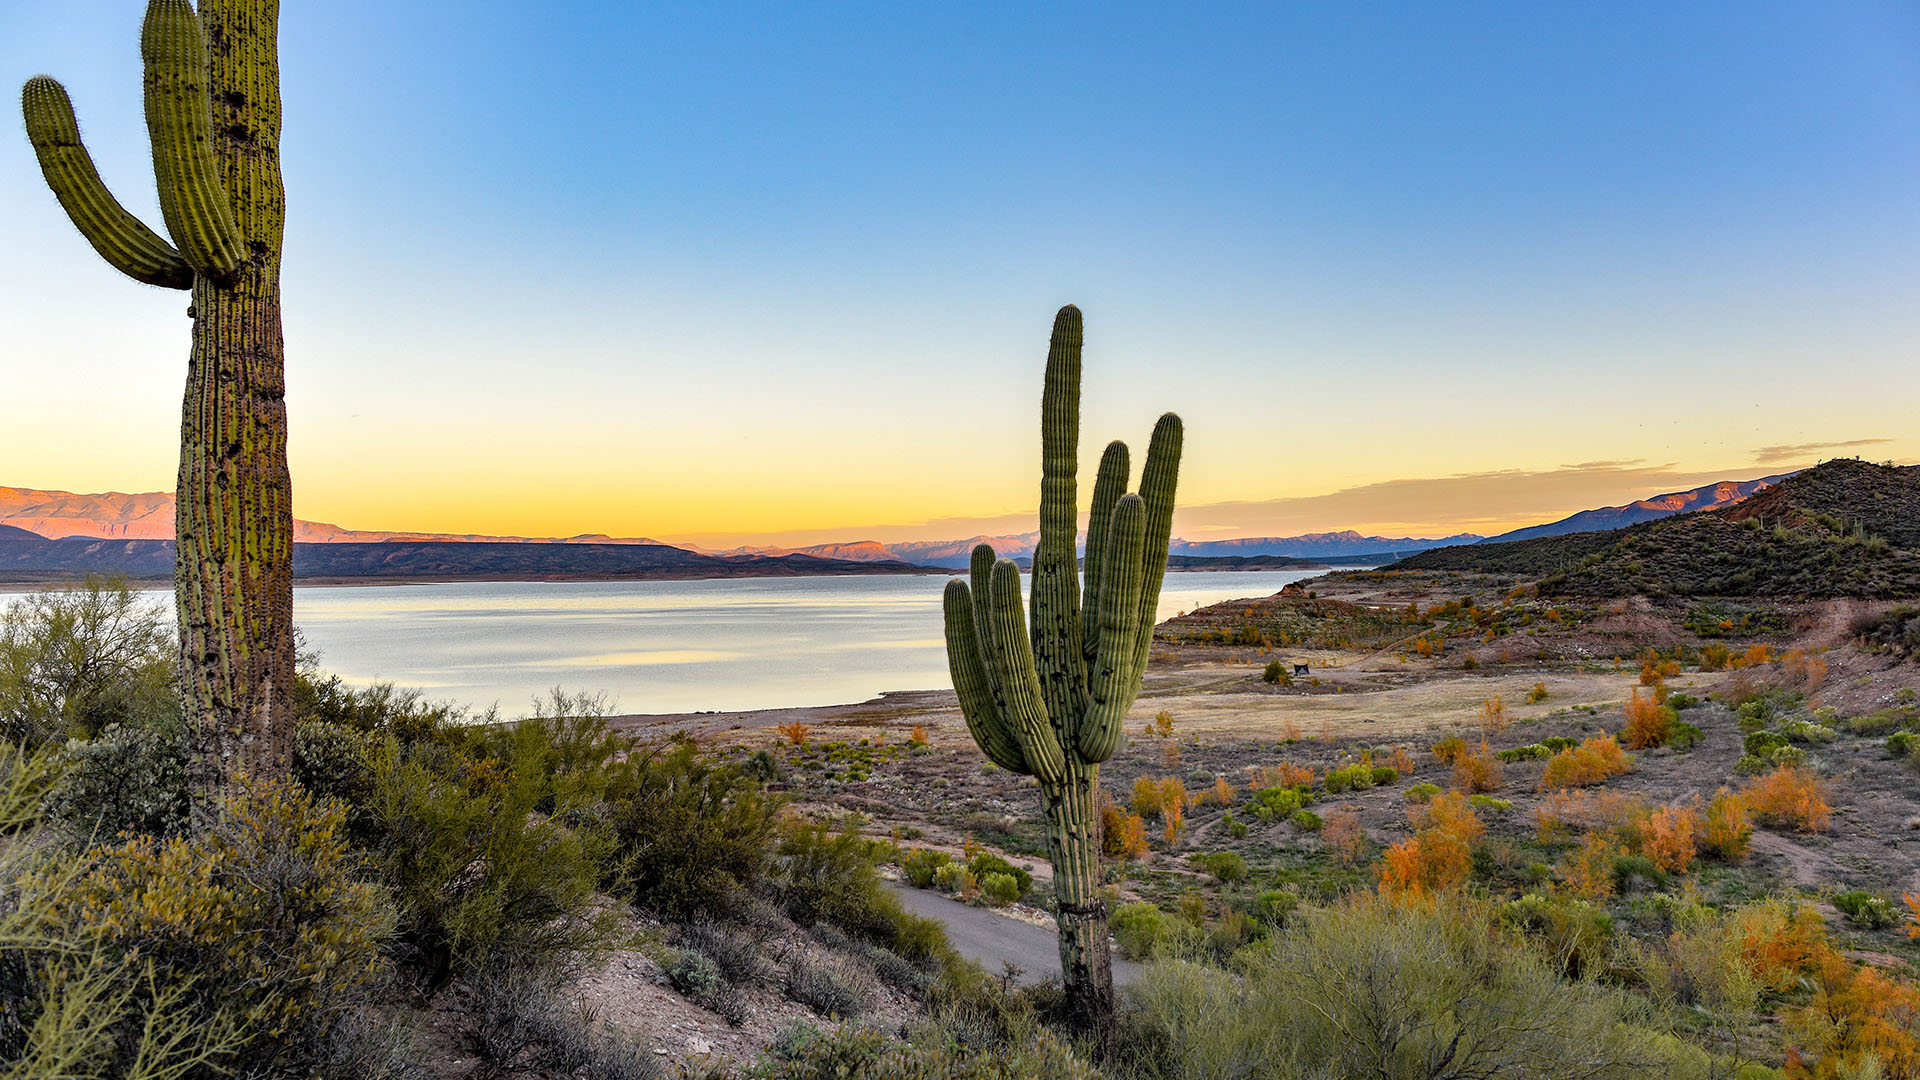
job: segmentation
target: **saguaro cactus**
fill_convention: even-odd
[[[1059,945],[1070,1016],[1076,1028],[1103,1041],[1111,1035],[1113,1005],[1108,918],[1101,892],[1101,824],[1095,807],[1099,764],[1111,756],[1122,739],[1122,723],[1142,685],[1166,561],[1183,431],[1177,415],[1163,415],[1153,433],[1138,494],[1125,494],[1130,470],[1128,447],[1118,440],[1107,445],[1096,477],[1088,526],[1084,594],[1076,562],[1079,400],[1083,333],[1080,310],[1062,307],[1054,323],[1042,400],[1041,533],[1033,558],[1031,628],[1022,613],[1019,569],[983,543],[972,551],[971,583],[955,578],[944,595],[945,633],[952,676],[967,726],[987,758],[1007,770],[1036,777],[1042,795],[1058,906]]]
[[[27,131],[51,190],[84,236],[111,265],[144,284],[191,291],[192,340],[184,398],[176,509],[176,607],[180,630],[185,704],[195,736],[194,777],[202,788],[217,785],[234,772],[279,773],[288,767],[294,658],[291,610],[291,513],[279,275],[285,207],[278,151],[281,115],[277,53],[277,0],[202,0],[198,11],[186,0],[150,0],[141,32],[146,114],[161,208],[170,243],[125,210],[103,184],[82,142],[69,97],[59,82],[41,75],[27,81],[22,97]]]

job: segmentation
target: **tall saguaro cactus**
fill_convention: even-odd
[[[1183,432],[1178,416],[1162,415],[1153,433],[1138,494],[1126,494],[1130,453],[1122,441],[1107,445],[1094,486],[1088,529],[1084,590],[1076,564],[1078,436],[1082,341],[1082,313],[1070,304],[1055,316],[1042,400],[1041,532],[1032,563],[1031,627],[1022,613],[1019,567],[983,543],[972,552],[971,583],[955,578],[944,595],[945,633],[952,676],[969,731],[988,758],[1007,770],[1036,777],[1042,795],[1058,906],[1059,945],[1070,1016],[1077,1029],[1103,1041],[1111,1036],[1113,1007],[1108,920],[1101,892],[1101,826],[1095,804],[1099,764],[1111,756],[1122,739],[1122,722],[1142,686],[1166,562]]]
[[[281,109],[277,53],[277,0],[201,0],[198,12],[188,0],[149,0],[141,35],[146,115],[162,214],[170,242],[143,224],[108,192],[83,144],[68,95],[57,81],[41,75],[27,81],[22,96],[26,128],[50,188],[82,234],[108,263],[141,283],[191,292],[192,340],[183,406],[176,508],[176,597],[185,702],[195,737],[193,773],[201,788],[216,786],[235,772],[279,773],[288,767],[294,654],[292,615],[292,525],[279,282],[285,203],[279,160]]]

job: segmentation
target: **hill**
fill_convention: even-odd
[[[900,562],[857,562],[800,555],[719,558],[664,545],[634,544],[389,541],[381,542],[297,543],[293,546],[295,579],[376,580],[415,579],[520,580],[591,579],[669,579],[915,573],[926,571]],[[67,579],[90,573],[123,575],[134,579],[170,580],[174,571],[173,541],[81,538],[51,539],[0,525],[0,580],[27,581]]]
[[[1483,544],[1498,543],[1583,532],[1613,530],[1679,514],[1731,505],[1775,485],[1789,474],[1779,474],[1748,481],[1724,481],[1684,491],[1665,494],[1621,505],[1582,511],[1557,521],[1515,530],[1479,541]]]
[[[1801,472],[1731,506],[1679,515],[1610,532],[1591,532],[1426,551],[1395,564],[1393,569],[1478,571],[1538,577],[1543,593],[1592,596],[1653,595],[1844,597],[1896,598],[1920,595],[1920,466],[1897,467],[1842,458]]]

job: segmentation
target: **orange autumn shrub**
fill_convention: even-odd
[[[1134,783],[1130,803],[1132,811],[1143,816],[1153,816],[1158,814],[1160,809],[1160,791],[1158,781],[1148,776],[1139,776]]]
[[[1606,831],[1636,842],[1642,831],[1642,824],[1649,815],[1649,809],[1640,797],[1609,790],[1572,789],[1549,792],[1534,811],[1539,840],[1550,842],[1574,831]]]
[[[1149,849],[1145,834],[1145,821],[1140,815],[1127,813],[1117,806],[1109,804],[1102,806],[1102,848],[1105,855],[1116,858],[1134,859],[1145,855]]]
[[[1580,899],[1592,901],[1602,901],[1610,897],[1614,890],[1614,861],[1622,852],[1622,847],[1615,838],[1599,833],[1591,833],[1584,837],[1580,846],[1566,856],[1556,868],[1556,876],[1564,889]]]
[[[1644,827],[1643,851],[1661,870],[1672,873],[1683,873],[1688,869],[1695,854],[1697,816],[1694,810],[1687,807],[1666,806],[1655,810],[1648,818]]]
[[[1644,699],[1636,688],[1625,708],[1626,722],[1624,733],[1626,748],[1636,750],[1661,746],[1671,737],[1674,718],[1672,710],[1651,697]]]
[[[1750,783],[1745,793],[1748,806],[1761,823],[1776,827],[1788,827],[1805,832],[1825,832],[1829,826],[1830,808],[1826,800],[1827,784],[1806,770],[1792,766],[1782,766]]]
[[[1540,785],[1542,790],[1591,786],[1626,772],[1631,768],[1630,762],[1614,737],[1610,735],[1590,738],[1579,745],[1560,751],[1549,760]]]
[[[1223,777],[1216,777],[1213,787],[1196,796],[1194,801],[1195,805],[1215,805],[1229,808],[1234,805],[1236,793],[1232,785]]]
[[[1913,1035],[1920,1020],[1920,991],[1875,968],[1857,963],[1836,952],[1828,951],[1817,957],[1812,975],[1814,997],[1804,1006],[1786,1009],[1782,1017],[1790,1042],[1785,1073],[1792,1080],[1840,1080],[1873,1074],[1893,1080],[1911,1080],[1920,1074],[1920,1043]]]
[[[1463,751],[1453,759],[1453,782],[1457,787],[1473,793],[1487,793],[1499,790],[1503,781],[1503,766],[1491,750],[1487,742],[1483,738],[1477,751]]]
[[[1477,817],[1466,794],[1458,790],[1450,790],[1424,803],[1408,807],[1409,822],[1422,832],[1443,831],[1456,835],[1469,845],[1484,834],[1484,826]]]
[[[1824,683],[1827,673],[1827,663],[1823,656],[1808,653],[1804,648],[1795,646],[1781,660],[1782,672],[1791,684],[1798,686],[1803,692],[1811,694]]]
[[[916,726],[911,729],[909,738],[911,743],[918,746],[925,746],[929,744],[930,734],[927,728],[923,726]]]
[[[1458,736],[1452,736],[1434,745],[1430,750],[1441,763],[1450,765],[1461,755],[1465,754],[1468,749],[1465,740]]]
[[[1284,787],[1313,787],[1317,782],[1317,774],[1310,767],[1284,762],[1277,765],[1249,769],[1251,776],[1249,785],[1254,791],[1277,786]]]
[[[808,743],[811,729],[809,725],[796,721],[781,724],[776,726],[776,731],[791,741],[792,745],[803,746]]]
[[[1395,746],[1385,759],[1385,764],[1393,768],[1404,777],[1411,773],[1416,765],[1406,748]]]
[[[1792,905],[1777,899],[1769,899],[1735,909],[1728,917],[1728,926],[1741,958],[1758,984],[1769,993],[1780,994],[1798,987],[1802,976],[1813,971],[1829,950],[1824,919],[1812,906]]]
[[[1730,666],[1737,670],[1764,664],[1771,663],[1773,659],[1770,646],[1764,643],[1754,643],[1743,653],[1730,661]]]
[[[1744,857],[1752,833],[1746,797],[1722,786],[1707,806],[1703,833],[1700,840],[1700,847],[1703,852],[1730,862],[1738,861]]]
[[[1367,842],[1367,834],[1360,822],[1358,812],[1349,807],[1339,807],[1328,812],[1324,817],[1320,834],[1324,845],[1342,864],[1351,865],[1360,861],[1364,854]]]
[[[1422,854],[1420,841],[1415,838],[1407,838],[1390,845],[1384,854],[1379,874],[1379,891],[1384,896],[1399,900],[1416,899],[1425,895],[1422,873]]]
[[[1481,712],[1481,723],[1486,729],[1497,732],[1503,730],[1508,726],[1509,718],[1504,703],[1499,695],[1484,700]]]
[[[1485,831],[1464,793],[1453,789],[1421,805],[1409,807],[1409,821],[1420,830],[1417,836],[1396,843],[1386,852],[1379,873],[1379,888],[1383,896],[1408,899],[1456,889],[1464,883],[1472,866],[1472,845]]]

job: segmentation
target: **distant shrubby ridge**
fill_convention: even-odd
[[[1396,563],[1395,569],[1472,571],[1540,575],[1543,593],[1595,596],[1659,595],[1847,597],[1888,598],[1912,595],[1920,586],[1920,466],[1880,465],[1842,458],[1794,475],[1751,497],[1728,507],[1680,515],[1611,532],[1592,532],[1427,551]]]

